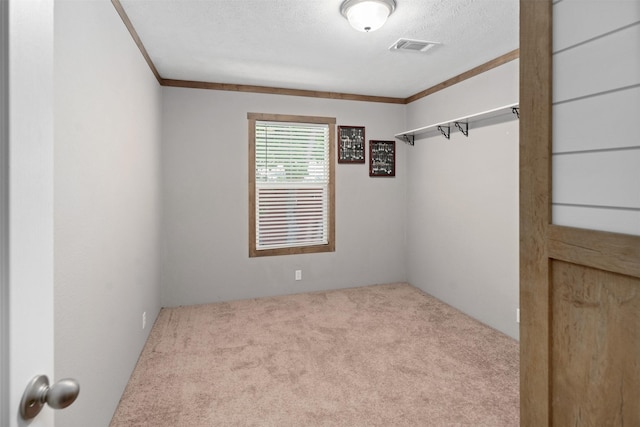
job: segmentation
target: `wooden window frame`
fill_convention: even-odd
[[[331,252],[335,252],[335,145],[336,119],[327,117],[289,115],[258,113],[247,113],[249,148],[248,162],[249,179],[249,257],[273,256]],[[256,148],[256,121],[288,122],[293,123],[326,124],[329,128],[328,136],[329,150],[328,220],[328,228],[327,232],[328,244],[268,249],[256,249],[256,170],[255,166]]]

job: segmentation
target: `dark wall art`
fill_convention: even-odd
[[[389,141],[371,140],[369,143],[370,150],[369,161],[369,175],[372,177],[391,177],[395,176],[395,141]]]
[[[365,127],[361,126],[338,126],[338,163],[365,163]]]

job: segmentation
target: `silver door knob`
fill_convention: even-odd
[[[51,407],[55,409],[62,409],[67,407],[75,401],[79,393],[79,385],[77,381],[69,378],[60,380],[49,387],[49,381],[46,375],[37,375],[29,383],[22,397],[20,405],[20,413],[23,419],[27,420],[35,417],[41,410],[46,402]]]

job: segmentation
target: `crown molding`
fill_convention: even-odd
[[[447,80],[438,84],[413,95],[405,99],[405,103],[410,103],[439,91],[490,70],[501,65],[519,58],[519,49],[514,50],[494,59]]]
[[[142,54],[144,58],[151,70],[154,75],[160,84],[162,84],[162,78],[159,73],[149,55],[141,40],[126,13],[122,5],[119,0],[111,0],[112,3],[132,37]]]
[[[400,98],[364,95],[333,92],[306,90],[261,86],[221,83],[195,81],[177,80],[171,79],[162,79],[161,86],[204,89],[226,91],[231,91],[257,93],[268,94],[322,98],[359,101],[399,104],[405,104],[405,98]]]
[[[169,79],[165,79],[160,75],[119,0],[111,0],[112,3],[157,80],[161,86],[228,91],[309,97],[370,102],[398,104],[408,104],[458,83],[511,61],[519,58],[519,48],[490,61],[422,91],[406,98],[389,97],[321,91],[249,85]]]

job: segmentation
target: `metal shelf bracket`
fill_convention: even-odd
[[[461,122],[454,122],[455,126],[464,136],[468,137],[468,122],[464,122],[460,123]]]
[[[450,126],[448,125],[446,126],[437,126],[438,132],[439,130],[446,139],[450,139]]]
[[[404,142],[414,147],[415,135],[413,135],[403,134],[401,137]]]

